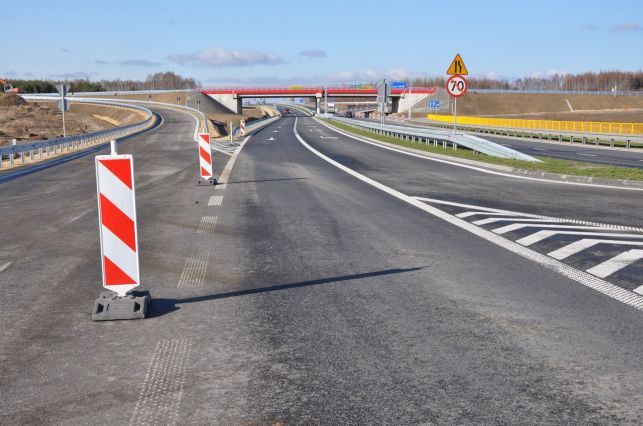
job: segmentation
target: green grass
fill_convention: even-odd
[[[367,130],[359,129],[331,119],[325,119],[324,121],[338,128],[354,134],[364,136],[381,141],[397,145],[448,156],[507,166],[519,169],[545,172],[550,173],[582,176],[612,179],[643,180],[643,169],[621,167],[584,162],[565,160],[546,157],[537,157],[543,163],[537,163],[519,160],[492,157],[482,154],[474,154],[471,150],[460,148],[455,151],[450,147],[443,149],[441,145],[435,146],[423,143],[415,143],[388,136],[383,136]]]

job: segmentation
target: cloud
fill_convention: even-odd
[[[73,53],[70,49],[66,48],[60,48],[60,51],[68,54],[72,54]]]
[[[615,24],[609,27],[604,26],[596,24],[590,24],[582,26],[581,30],[594,32],[599,31],[624,32],[634,32],[643,30],[643,28],[639,23],[629,22],[631,23]]]
[[[276,65],[285,63],[284,59],[273,53],[264,53],[253,50],[230,50],[222,48],[209,48],[196,53],[174,53],[167,56],[168,60],[184,65],[185,64],[196,66],[213,67],[236,67],[259,65]]]
[[[55,74],[51,74],[50,73],[49,78],[58,79],[71,79],[69,80],[78,79],[88,79],[95,73],[79,72],[69,72],[67,73]]]
[[[639,24],[635,23],[626,23],[622,24],[614,25],[611,27],[611,31],[618,32],[639,31],[643,30],[642,29],[642,28]]]
[[[3,71],[2,72],[2,76],[8,78],[14,78],[18,77],[18,75],[15,71],[11,70],[5,70]]]
[[[110,63],[109,61],[103,60],[95,60],[95,63],[99,65],[109,65]]]
[[[531,74],[530,77],[540,79],[546,79],[551,78],[556,75],[565,75],[570,73],[567,71],[558,70],[552,69],[553,70],[543,71],[537,71]]]
[[[299,52],[299,55],[302,56],[310,58],[323,58],[327,57],[327,52],[323,50],[319,49],[309,49],[307,50],[303,50]]]
[[[117,64],[128,66],[137,66],[152,67],[162,65],[162,63],[161,62],[153,61],[142,59],[131,59],[127,60],[124,60],[116,61]]]

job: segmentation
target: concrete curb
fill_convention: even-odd
[[[590,183],[611,186],[615,188],[639,188],[643,189],[643,181],[619,180],[582,176],[557,174],[545,172],[521,169],[500,165],[493,164],[439,154],[431,153],[425,151],[385,142],[361,135],[353,134],[353,136],[361,138],[370,142],[397,149],[432,158],[449,161],[495,171],[499,171],[517,176],[526,176],[549,180],[556,182]],[[329,123],[324,123],[330,126],[334,126]]]

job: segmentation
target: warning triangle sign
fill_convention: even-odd
[[[464,63],[460,54],[457,54],[453,60],[447,72],[448,75],[468,75],[468,71]]]

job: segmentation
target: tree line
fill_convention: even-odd
[[[145,81],[115,79],[117,80],[108,80],[92,81],[88,79],[59,80],[23,79],[6,79],[12,86],[20,89],[21,93],[57,93],[56,84],[65,84],[69,86],[72,93],[77,92],[92,92],[113,91],[136,90],[162,90],[193,89],[199,87],[200,83],[196,79],[183,77],[172,72],[168,71],[148,75]]]
[[[493,89],[516,90],[554,90],[577,91],[643,91],[643,71],[632,72],[622,71],[602,71],[600,72],[587,72],[576,74],[556,74],[546,77],[528,77],[511,80],[507,79],[477,78],[468,78],[470,89]],[[416,86],[438,86],[443,87],[447,80],[443,77],[414,78],[411,83]]]

